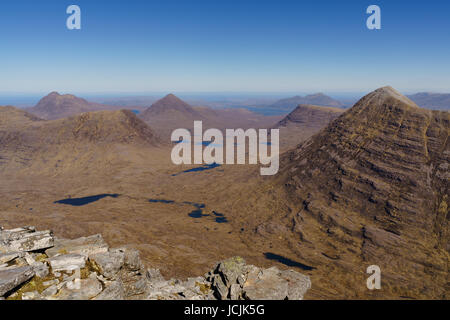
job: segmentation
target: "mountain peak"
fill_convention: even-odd
[[[169,112],[178,112],[184,114],[194,115],[198,115],[196,111],[188,104],[173,94],[171,93],[161,99],[152,104],[148,109],[144,111],[143,116],[145,118],[150,115],[153,116],[157,114],[161,114]]]
[[[75,96],[70,94],[64,94],[62,95],[55,91],[54,91],[49,94],[41,99],[34,107],[30,109],[30,112],[44,119],[48,120],[62,118],[70,116],[76,114],[93,110],[94,109],[93,105],[84,99]]]
[[[390,99],[396,100],[404,104],[412,107],[419,108],[413,101],[408,98],[392,87],[390,86],[385,86],[380,88],[379,88],[374,91],[366,96],[367,97],[371,96],[370,97],[377,100],[381,102],[385,100],[392,100]]]
[[[170,93],[166,95],[166,96],[159,100],[154,103],[155,104],[159,103],[174,104],[182,104],[187,105],[187,103],[186,103],[175,95],[171,93]]]

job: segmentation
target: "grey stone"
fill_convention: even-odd
[[[23,267],[18,267],[12,268],[5,270],[0,271],[0,296],[4,296],[8,292],[12,290],[25,282],[30,279],[34,276],[34,272],[31,266],[25,266]]]
[[[115,279],[118,273],[123,266],[125,259],[125,255],[123,251],[119,250],[111,250],[113,251],[103,253],[99,253],[95,254],[89,256],[89,260],[95,263],[99,269],[101,274],[105,277],[109,279]]]
[[[45,278],[49,273],[49,268],[46,263],[39,262],[35,262],[32,266],[36,276],[41,278]]]
[[[224,283],[220,275],[215,275],[212,282],[213,287],[215,292],[215,296],[220,300],[226,300],[228,297],[229,290],[227,286]]]
[[[240,285],[238,284],[232,284],[230,288],[230,300],[239,300],[241,299],[242,289]]]
[[[311,287],[311,282],[310,277],[302,274],[298,272],[291,270],[286,270],[279,275],[288,282],[288,300],[302,300],[304,295]]]
[[[41,295],[44,296],[51,296],[55,295],[58,291],[58,289],[56,285],[51,285],[51,286],[47,288],[43,291]]]
[[[102,286],[100,282],[95,278],[90,277],[86,279],[81,279],[80,282],[79,289],[70,289],[66,286],[62,287],[59,293],[55,297],[55,299],[60,300],[88,300],[93,298],[100,294],[102,290]]]
[[[86,257],[82,255],[78,254],[66,254],[62,255],[56,256],[47,260],[49,261],[52,271],[72,271],[78,269],[84,268],[86,264]]]
[[[290,299],[297,300],[302,299],[304,295],[311,285],[309,277],[301,274],[292,270],[282,271],[275,267],[274,267],[258,272],[254,269],[249,270],[246,281],[242,289],[244,298],[252,300],[279,300]]]
[[[105,289],[97,296],[96,296],[94,300],[124,300],[125,298],[125,292],[124,287],[122,281],[118,280],[119,281],[113,281],[106,285]]]
[[[129,298],[133,297],[136,298],[146,293],[148,287],[148,283],[145,277],[145,276],[140,275],[142,276],[126,277],[122,277],[122,280],[124,284],[125,294],[126,297]]]
[[[240,257],[232,257],[232,258],[225,260],[218,265],[217,269],[217,273],[221,274],[223,279],[223,283],[229,288],[233,284],[237,282],[238,277],[242,274],[245,264],[245,260]]]
[[[2,231],[0,241],[0,252],[14,252],[19,251],[19,252],[40,250],[49,248],[53,246],[54,240],[53,235],[51,231],[35,231],[34,227],[29,227],[27,228],[21,228],[10,230]]]
[[[55,239],[54,243],[54,247],[49,249],[45,251],[48,257],[52,257],[63,254],[70,254],[70,253],[83,255],[87,257],[92,254],[107,252],[108,250],[108,246],[100,234],[87,237],[83,237],[75,239]]]
[[[124,253],[124,259],[125,267],[130,270],[133,271],[137,271],[143,268],[142,262],[140,258],[140,254],[138,250],[132,248],[122,247],[115,250],[119,250]]]

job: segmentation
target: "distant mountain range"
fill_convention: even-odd
[[[322,93],[317,93],[312,95],[302,96],[295,96],[290,98],[282,99],[268,106],[268,108],[273,108],[285,110],[289,110],[289,111],[302,104],[305,105],[315,105],[331,107],[341,107],[344,105],[340,102]]]
[[[450,94],[431,93],[427,92],[418,93],[413,95],[407,96],[418,105],[424,108],[435,110],[450,110]]]

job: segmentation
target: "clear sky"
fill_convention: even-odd
[[[65,0],[46,1],[2,0],[0,4],[0,93],[47,93],[51,91],[79,93],[211,92],[364,92],[389,84],[406,93],[418,91],[450,92],[450,0],[409,1],[391,0],[302,1],[226,0],[141,1]],[[381,7],[382,30],[367,30],[366,25],[366,7],[374,3]],[[66,26],[66,7],[74,3],[81,7],[82,30],[68,30]]]

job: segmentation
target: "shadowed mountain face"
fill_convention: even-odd
[[[27,110],[31,113],[41,118],[50,120],[63,118],[78,114],[85,112],[104,110],[117,110],[119,107],[103,105],[101,104],[89,102],[86,100],[70,94],[66,94],[62,95],[56,92],[52,92],[40,100],[36,106]]]
[[[332,107],[340,107],[344,104],[322,93],[315,94],[304,96],[297,96],[280,100],[269,106],[267,108],[279,109],[284,110],[290,111],[299,105],[314,105]]]
[[[384,295],[436,298],[447,298],[450,244],[449,221],[449,171],[450,149],[448,140],[450,119],[449,113],[422,109],[390,87],[385,87],[368,94],[353,107],[331,123],[327,127],[292,151],[283,156],[280,179],[292,203],[290,218],[291,228],[299,241],[299,254],[314,265],[334,262],[331,269],[348,278],[357,277],[368,265],[379,265],[382,271]],[[359,290],[366,290],[362,282]],[[317,252],[322,252],[321,259],[317,257]]]
[[[450,94],[446,94],[432,93],[424,92],[408,96],[412,100],[418,105],[424,108],[439,110],[450,110]]]

